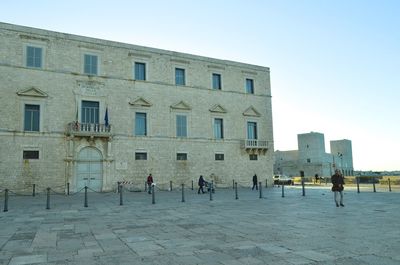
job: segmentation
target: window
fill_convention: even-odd
[[[258,156],[255,154],[250,154],[249,157],[250,160],[258,160]]]
[[[246,93],[253,94],[254,94],[254,83],[253,79],[246,79]]]
[[[81,110],[81,122],[83,123],[98,124],[99,122],[99,102],[91,101],[82,101]]]
[[[258,139],[257,136],[257,123],[255,122],[248,122],[247,125],[247,139],[255,140]]]
[[[309,157],[307,160],[307,163],[311,163],[311,159]]]
[[[224,138],[223,131],[223,119],[219,118],[215,118],[214,121],[214,135],[215,139],[222,139]]]
[[[224,154],[222,154],[218,153],[220,154],[215,154],[215,160],[224,160]]]
[[[39,159],[39,151],[25,150],[23,152],[23,159]]]
[[[28,67],[41,68],[42,66],[42,48],[38,47],[28,46],[26,48],[26,56],[27,54],[26,60],[27,58],[26,65]]]
[[[146,136],[147,134],[146,117],[146,113],[141,113],[137,112],[135,116],[135,135],[138,136]]]
[[[187,137],[187,117],[184,115],[177,115],[176,118],[176,136],[179,137]]]
[[[212,76],[212,88],[217,90],[221,90],[222,86],[221,81],[221,76],[222,75],[213,73]]]
[[[27,131],[36,131],[38,132],[40,128],[40,105],[35,105],[27,104],[25,105],[24,124],[24,130]]]
[[[97,75],[98,71],[98,57],[95,55],[84,54],[84,73],[90,75]]]
[[[141,63],[135,62],[135,80],[146,80],[146,72],[145,65],[146,67],[145,63]]]
[[[178,85],[185,85],[185,69],[179,68],[175,68],[175,84]]]
[[[187,153],[177,153],[177,160],[187,160]]]
[[[145,152],[135,152],[135,160],[147,160],[147,153]]]

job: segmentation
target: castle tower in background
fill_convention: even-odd
[[[341,170],[344,175],[353,175],[353,167],[352,146],[351,141],[346,139],[342,139],[344,140],[336,140],[330,141],[330,148],[331,152],[335,165],[336,168]]]

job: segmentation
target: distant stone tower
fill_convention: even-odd
[[[333,157],[335,168],[341,170],[342,172],[345,176],[349,175],[353,175],[354,167],[353,169],[352,147],[351,141],[346,139],[342,139],[344,140],[336,140],[330,141],[330,145],[331,153]]]

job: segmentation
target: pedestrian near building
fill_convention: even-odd
[[[257,191],[258,189],[258,179],[256,174],[254,174],[253,179],[253,185],[252,189],[253,191],[255,187]]]
[[[333,183],[332,190],[334,193],[334,199],[337,207],[341,206],[344,207],[343,200],[344,180],[343,176],[339,170],[337,168],[334,175],[332,175],[331,179],[332,185]],[[338,198],[340,195],[340,199]]]
[[[147,177],[147,179],[148,193],[151,194],[152,187],[153,183],[153,179],[152,174],[148,174],[150,175]]]
[[[198,181],[199,190],[198,188],[198,194],[200,194],[200,190],[203,194],[205,193],[203,188],[206,182],[201,174]]]

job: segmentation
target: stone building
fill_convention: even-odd
[[[168,185],[172,181],[175,185],[196,183],[200,174],[222,186],[232,185],[232,180],[250,183],[252,175],[258,174],[260,180],[272,179],[273,167],[273,138],[270,77],[269,68],[241,63],[68,34],[8,24],[0,22],[0,100],[2,105],[0,119],[0,187],[12,189],[30,189],[32,184],[64,190],[68,182],[72,191],[77,191],[86,185],[96,191],[115,190],[117,181],[124,181],[142,187],[147,175],[151,172],[160,187]]]
[[[340,140],[330,141],[330,147],[331,153],[326,153],[325,148],[325,141],[323,133],[311,132],[312,133],[298,134],[298,150],[286,151],[275,151],[275,159],[274,170],[275,174],[281,174],[293,176],[300,176],[302,171],[305,177],[312,177],[316,175],[324,177],[328,177],[332,175],[335,169],[341,170],[344,175],[348,176],[353,175],[353,162],[351,140]]]

